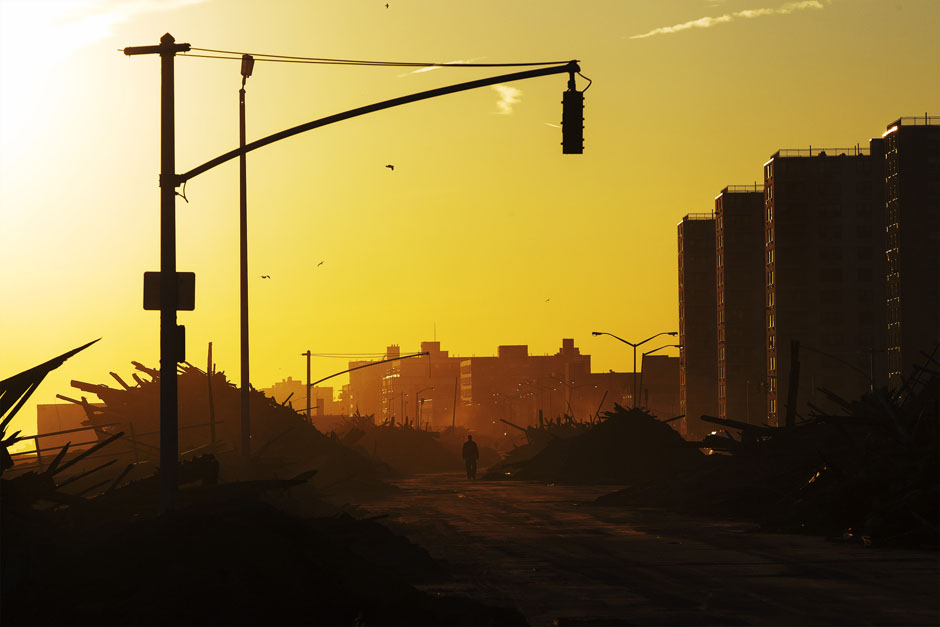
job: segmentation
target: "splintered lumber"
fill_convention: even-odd
[[[136,369],[141,371],[151,376],[154,380],[159,379],[159,371],[155,369],[149,368],[140,363],[141,362],[133,361],[131,363]]]
[[[66,463],[53,474],[56,474],[65,470],[79,461],[85,458],[124,435],[124,432],[119,432],[104,440],[98,443]]]
[[[507,420],[500,418],[500,421],[508,425],[525,433],[527,431],[526,429],[515,424]]]
[[[136,464],[132,463],[127,465],[118,477],[114,481],[105,493],[109,493],[116,489],[118,486],[132,469],[133,469]]]
[[[61,483],[57,484],[57,488],[61,488],[109,466],[117,462],[115,458],[94,468],[64,480]]]
[[[54,473],[59,464],[62,460],[66,454],[72,442],[67,442],[53,460],[45,472],[50,475]]]
[[[112,371],[108,373],[126,390],[130,390],[130,386],[115,372]]]

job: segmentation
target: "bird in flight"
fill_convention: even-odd
[[[269,279],[271,278],[270,275],[261,275],[261,278],[264,279]]]
[[[544,302],[549,302],[550,300],[550,298],[548,298],[544,300],[546,301]]]
[[[389,164],[384,167],[391,169],[389,170],[394,171],[395,166],[391,164]]]
[[[323,265],[324,261],[320,261],[317,265],[318,268],[319,266]]]

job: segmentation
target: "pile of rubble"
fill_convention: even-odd
[[[566,437],[551,437],[550,432],[545,441],[539,443],[543,448],[527,459],[507,459],[487,471],[485,479],[535,480],[548,482],[565,483],[632,484],[698,467],[705,456],[687,444],[680,435],[665,422],[640,409],[628,410],[616,404],[615,409],[602,415],[599,420],[577,434]]]
[[[178,376],[179,410],[179,450],[183,459],[199,454],[212,453],[221,461],[223,479],[238,480],[291,476],[312,470],[318,471],[313,483],[320,487],[330,486],[348,492],[383,489],[382,471],[365,456],[344,446],[334,438],[320,432],[288,405],[281,404],[252,388],[249,392],[250,422],[250,455],[246,460],[241,451],[241,390],[228,380],[223,372],[208,373],[189,364],[180,364]],[[121,451],[136,464],[150,463],[151,472],[158,458],[159,444],[159,372],[133,361],[136,371],[132,376],[136,385],[128,385],[117,373],[111,373],[120,387],[72,381],[73,388],[98,396],[104,406],[91,405],[84,396],[79,399],[58,395],[62,399],[81,405],[101,439],[122,431],[124,443]]]
[[[665,506],[678,510],[747,519],[759,522],[764,530],[818,534],[863,544],[934,548],[940,545],[940,478],[938,408],[940,389],[936,359],[932,358],[897,391],[874,390],[853,403],[821,390],[841,410],[834,413],[814,407],[810,417],[791,428],[762,427],[710,417],[702,418],[725,428],[695,445],[722,453],[709,456],[707,464],[693,472],[662,478],[599,498],[600,504]]]
[[[396,472],[407,474],[423,473],[456,472],[464,468],[460,452],[451,446],[449,437],[442,440],[442,433],[419,428],[410,422],[398,423],[393,419],[387,420],[381,424],[375,424],[373,416],[361,416],[356,414],[337,426],[336,432],[341,442],[359,451],[376,463],[381,464]]]
[[[526,624],[516,610],[492,607],[463,598],[436,596],[420,591],[415,585],[447,577],[446,569],[421,549],[371,519],[357,520],[329,505],[329,514],[310,515],[320,504],[307,493],[301,501],[290,493],[311,488],[316,467],[289,479],[223,480],[227,470],[213,454],[193,454],[178,466],[178,506],[166,513],[157,512],[161,485],[144,443],[148,427],[146,395],[153,393],[153,382],[138,380],[138,387],[112,391],[96,388],[106,407],[88,416],[93,421],[105,415],[111,423],[98,444],[76,456],[65,446],[45,467],[31,470],[14,467],[7,449],[18,440],[18,432],[6,437],[6,426],[45,376],[79,349],[0,382],[0,546],[2,550],[0,586],[0,624],[96,624],[100,625],[407,624],[501,625]],[[305,424],[297,425],[295,413],[253,396],[260,408],[256,416],[257,459],[246,462],[239,472],[264,473],[273,467],[258,466],[266,451],[303,456],[298,466],[332,465],[340,470],[358,472],[373,468],[370,462]],[[144,457],[102,482],[98,479],[131,453]],[[132,469],[149,468],[149,473],[137,479],[128,478]],[[220,428],[216,448],[233,434]],[[113,429],[120,426],[134,432],[132,446],[127,447],[127,432]],[[121,445],[108,462],[96,462]],[[180,375],[184,378],[199,375],[189,368]],[[217,428],[230,416],[221,413]]]

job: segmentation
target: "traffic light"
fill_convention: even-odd
[[[563,115],[562,120],[563,142],[563,154],[583,154],[583,92],[575,90],[569,84],[569,89],[563,93]]]

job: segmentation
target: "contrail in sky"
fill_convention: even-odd
[[[499,110],[495,113],[502,115],[511,115],[513,105],[520,101],[522,93],[521,89],[505,85],[499,84],[491,87],[499,94],[500,98],[496,105]]]
[[[645,33],[632,36],[629,39],[641,39],[663,34],[671,34],[695,28],[709,28],[716,25],[730,22],[736,19],[750,19],[770,15],[785,15],[797,11],[809,9],[823,9],[825,5],[819,0],[802,0],[794,2],[789,2],[775,8],[746,9],[713,17],[708,16],[670,26],[657,28]]]
[[[446,62],[442,65],[424,67],[398,75],[399,78],[413,74],[423,73],[440,69],[448,64],[457,64],[472,63],[487,58],[485,57],[477,57],[465,60],[454,60]]]

